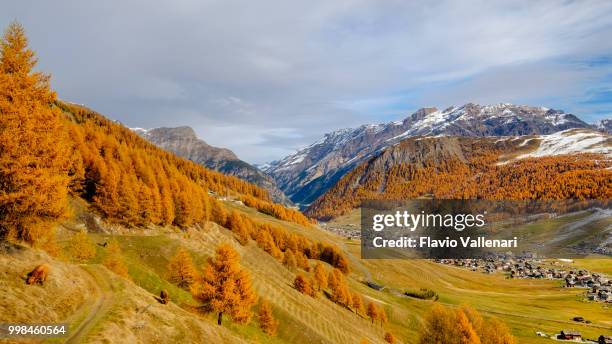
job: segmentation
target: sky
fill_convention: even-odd
[[[38,69],[52,74],[52,84],[61,99],[83,104],[130,127],[191,126],[207,143],[232,149],[243,161],[262,163],[278,159],[336,129],[402,119],[420,107],[445,107],[472,102],[486,104],[505,102],[565,110],[589,122],[612,117],[612,1],[453,1],[317,0],[267,1],[200,0],[44,1],[21,0],[2,3],[0,26],[16,20],[23,24],[39,59]]]

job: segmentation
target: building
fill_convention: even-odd
[[[612,344],[612,336],[607,336],[601,335],[598,340],[598,344]]]
[[[559,339],[568,340],[581,340],[582,338],[580,332],[572,330],[563,330],[557,338]]]

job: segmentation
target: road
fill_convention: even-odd
[[[105,269],[98,265],[84,265],[80,267],[90,276],[91,283],[94,287],[93,294],[95,301],[93,301],[93,305],[89,307],[86,317],[79,323],[78,327],[71,331],[69,336],[64,343],[69,344],[74,344],[81,343],[85,339],[97,322],[109,312],[113,303],[111,282]]]

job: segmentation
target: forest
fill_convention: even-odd
[[[421,159],[420,155],[428,153],[411,153],[416,139],[409,139],[371,159],[361,164],[347,174],[327,192],[307,209],[306,214],[311,217],[326,220],[348,213],[352,209],[359,207],[362,200],[398,200],[425,197],[441,199],[531,200],[564,200],[609,199],[612,195],[612,173],[610,169],[612,162],[598,154],[563,155],[521,159],[500,163],[501,159],[512,152],[513,147],[496,146],[493,140],[458,138],[461,154],[446,154],[438,152]],[[399,154],[409,155],[404,161],[392,161],[393,156]]]

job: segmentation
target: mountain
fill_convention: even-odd
[[[261,168],[273,177],[279,186],[291,200],[299,204],[306,205],[314,201],[348,172],[356,166],[380,150],[393,145],[406,138],[414,136],[435,136],[439,135],[480,137],[489,136],[504,136],[549,134],[572,128],[591,128],[588,124],[571,114],[547,108],[507,104],[500,104],[484,106],[470,103],[459,107],[451,107],[441,111],[436,108],[422,108],[403,120],[380,124],[370,124],[351,129],[343,129],[326,134],[318,141],[280,160],[273,162]]]
[[[165,127],[152,129],[132,128],[139,135],[157,146],[202,165],[226,174],[235,176],[255,184],[267,190],[274,201],[283,204],[291,204],[291,202],[277,186],[273,179],[255,167],[241,160],[230,149],[214,147],[208,144],[203,140],[197,137],[196,133],[191,127],[185,126],[170,128]]]
[[[609,199],[612,195],[611,181],[612,175],[612,136],[589,129],[570,129],[548,135],[489,137],[467,137],[455,136],[411,137],[376,154],[350,171],[322,196],[309,206],[306,212],[311,217],[326,220],[342,215],[359,206],[363,199],[397,199],[416,198],[425,196],[448,199]]]
[[[612,134],[612,119],[603,119],[594,125],[595,128],[600,131],[610,134]]]

